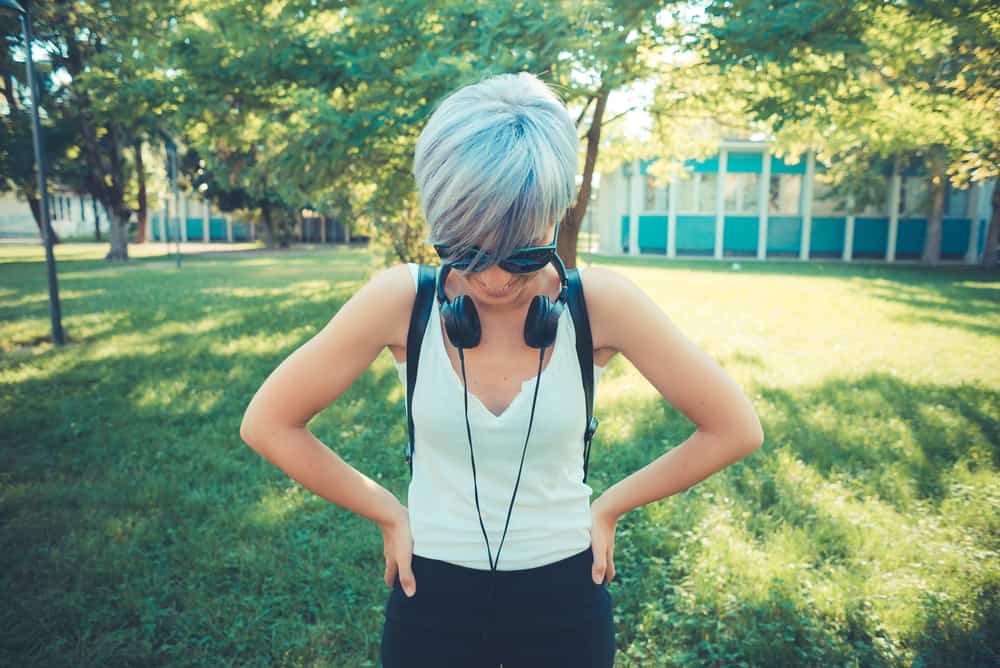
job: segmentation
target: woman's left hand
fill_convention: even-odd
[[[593,554],[592,578],[597,585],[605,582],[610,583],[615,576],[614,555],[614,539],[618,516],[604,508],[600,497],[591,504],[592,521],[591,536],[591,546]]]

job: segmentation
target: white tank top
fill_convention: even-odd
[[[537,375],[523,382],[520,392],[501,415],[496,416],[470,391],[468,406],[480,507],[496,569],[502,571],[535,568],[575,555],[590,546],[590,486],[583,482],[583,432],[586,419],[585,400],[575,344],[575,330],[569,308],[562,310],[550,362],[543,368],[531,432],[517,494],[498,562],[497,555],[525,441]],[[436,297],[422,342],[417,380],[412,404],[415,446],[412,477],[408,490],[408,507],[414,554],[476,569],[489,570],[487,550],[476,508],[468,439],[465,422],[463,382],[447,355]],[[401,383],[406,387],[406,363],[395,362]],[[408,264],[416,287],[418,266]],[[604,367],[594,365],[595,386]]]

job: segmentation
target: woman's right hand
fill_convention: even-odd
[[[398,573],[401,586],[405,594],[409,597],[415,596],[416,584],[412,569],[412,553],[413,541],[408,518],[408,509],[400,504],[398,511],[393,514],[391,520],[379,525],[382,532],[384,548],[384,556],[386,564],[384,579],[388,587],[392,588]]]

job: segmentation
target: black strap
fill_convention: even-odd
[[[583,289],[578,268],[566,269],[568,284],[568,303],[573,320],[576,333],[576,346],[585,397],[586,411],[586,420],[584,436],[584,470],[583,481],[586,482],[588,472],[591,441],[599,423],[598,419],[593,416],[594,392],[593,350],[592,337]]]
[[[412,400],[417,377],[417,373],[422,342],[426,326],[429,320],[434,294],[436,270],[433,266],[421,264],[418,267],[418,275],[416,295],[411,316],[407,339],[407,376],[406,409],[409,439],[405,455],[412,477],[413,455],[415,449],[414,426],[412,414]]]

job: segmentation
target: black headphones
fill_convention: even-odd
[[[553,345],[559,320],[568,300],[568,281],[564,264],[558,255],[554,253],[552,261],[560,277],[560,292],[554,302],[546,295],[536,295],[530,304],[524,326],[524,338],[527,345],[534,348],[543,348]],[[466,295],[460,295],[451,300],[447,298],[444,288],[446,278],[452,267],[445,264],[441,270],[436,288],[439,309],[444,321],[447,334],[453,346],[460,350],[478,346],[481,338],[481,325],[474,302]]]
[[[437,281],[437,296],[439,307],[449,339],[458,350],[463,380],[465,416],[474,486],[475,501],[481,529],[486,543],[491,573],[495,572],[507,531],[520,479],[534,415],[540,381],[545,348],[554,344],[560,317],[567,305],[569,288],[565,267],[558,254],[553,254],[553,260],[560,277],[560,293],[554,302],[546,295],[536,295],[529,306],[524,328],[524,339],[528,346],[540,349],[538,370],[527,433],[523,448],[517,477],[497,555],[494,561],[480,510],[471,429],[468,418],[468,390],[465,370],[464,349],[478,346],[481,338],[481,325],[474,302],[466,295],[459,295],[452,301],[448,300],[444,290],[445,280],[452,267],[448,265],[443,265]],[[491,579],[491,595],[495,596],[495,579]]]

